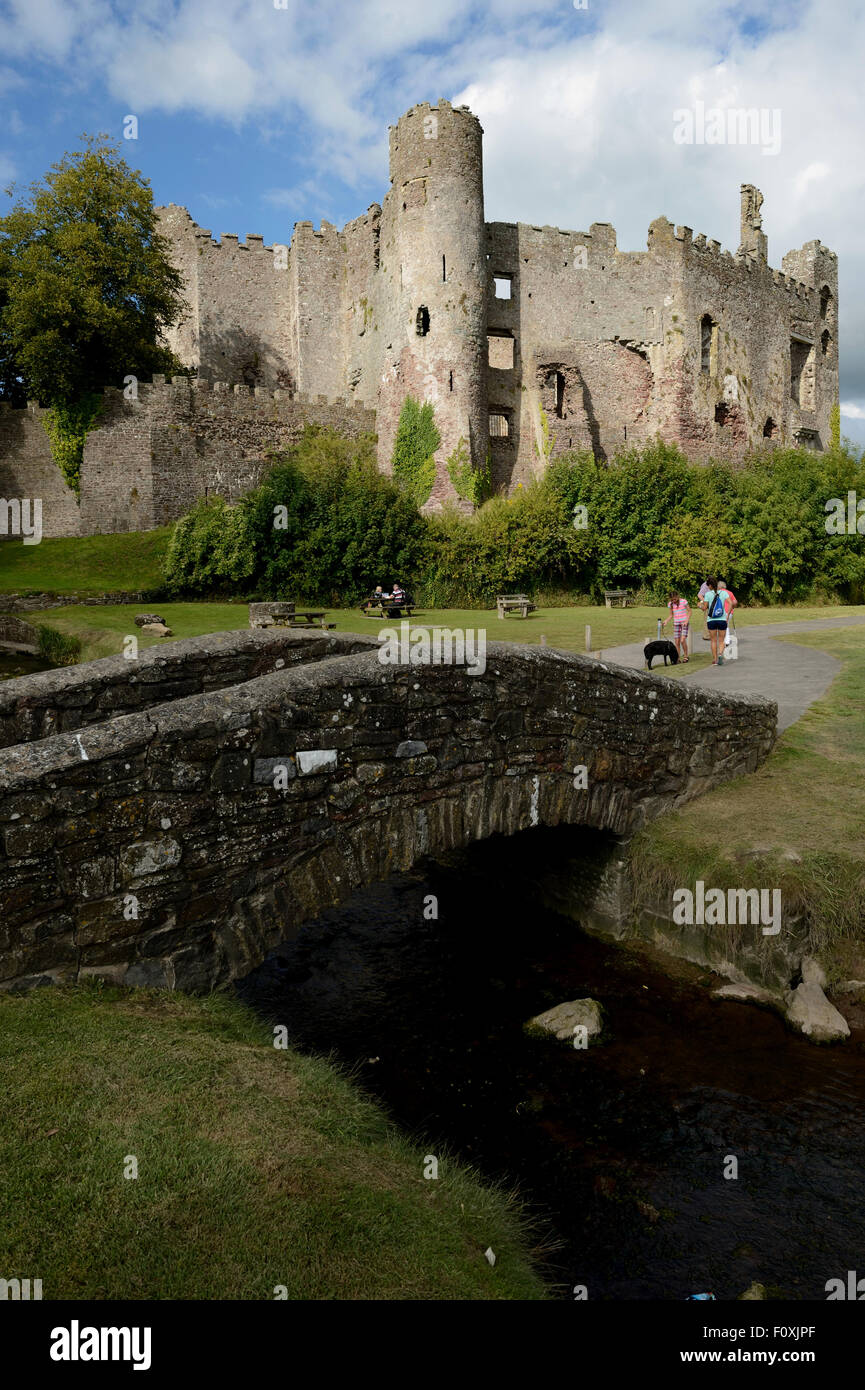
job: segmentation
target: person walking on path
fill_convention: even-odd
[[[690,616],[691,608],[687,600],[674,591],[670,593],[668,605],[669,613],[667,618],[661,623],[664,628],[669,621],[673,622],[674,639],[677,652],[682,662],[689,662],[688,644]]]
[[[700,606],[706,612],[707,626],[710,636],[713,665],[723,665],[725,640],[728,626],[727,619],[726,598],[730,596],[726,590],[720,591],[716,580],[710,579]]]
[[[706,593],[709,587],[709,581],[707,578],[702,584],[698,592],[698,604],[701,608],[704,607],[703,601]],[[709,640],[708,626],[703,635],[704,640]]]
[[[735,629],[735,624],[733,618],[733,610],[739,606],[736,596],[728,587],[725,580],[718,578],[718,590],[725,594],[725,607],[728,625],[728,629],[725,639],[725,647],[730,647],[732,643]],[[724,653],[729,656],[729,651]]]

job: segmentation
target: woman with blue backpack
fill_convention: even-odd
[[[707,587],[700,605],[706,614],[708,628],[714,665],[723,665],[725,641],[728,627],[726,602],[727,592],[721,588],[713,577],[706,581]]]

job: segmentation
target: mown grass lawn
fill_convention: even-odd
[[[591,650],[604,652],[614,646],[655,637],[657,619],[665,615],[664,608],[643,606],[624,610],[582,606],[538,609],[526,619],[509,617],[499,621],[495,611],[480,609],[419,610],[411,624],[432,624],[453,628],[485,628],[488,641],[509,641],[533,645],[545,640],[548,645],[573,652],[586,652],[586,625],[591,627]],[[123,637],[135,632],[142,646],[163,643],[168,639],[143,636],[132,621],[141,606],[72,606],[24,616],[82,640],[81,661],[123,652]],[[177,639],[218,631],[248,629],[248,605],[244,602],[158,602],[149,606],[166,619]],[[865,614],[865,607],[786,607],[737,610],[736,621],[739,627],[760,623],[831,617],[835,615]],[[327,621],[335,623],[335,630],[367,633],[375,637],[383,627],[394,625],[386,620],[367,618],[356,608],[327,611]],[[701,616],[692,620],[692,648],[702,666]]]
[[[425,1148],[402,1136],[379,1109],[329,1063],[275,1047],[263,1026],[246,1008],[220,995],[204,999],[94,985],[36,990],[24,997],[0,996],[3,1090],[0,1118],[0,1169],[3,1175],[0,1240],[4,1278],[41,1278],[44,1299],[273,1299],[278,1285],[294,1300],[543,1299],[546,1290],[530,1261],[528,1228],[510,1199],[440,1152],[438,1179],[424,1179]],[[497,1258],[492,1268],[483,1253],[491,1247]],[[136,1159],[138,1178],[124,1177]]]
[[[827,693],[782,735],[768,760],[757,772],[730,782],[646,826],[633,843],[636,880],[648,896],[699,880],[716,887],[780,887],[784,903],[806,919],[814,946],[833,977],[865,978],[865,700],[865,631],[858,627],[784,637],[776,639],[827,650],[842,662],[842,668]]]
[[[0,544],[0,609],[3,593],[49,592],[82,594],[149,589],[162,585],[162,561],[172,528],[168,526],[156,530],[89,537],[44,539],[37,545],[25,545],[17,540]]]

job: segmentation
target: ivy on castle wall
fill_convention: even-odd
[[[428,402],[421,405],[413,396],[406,396],[402,406],[392,457],[392,478],[403,493],[420,509],[430,498],[436,475],[435,452],[442,441],[435,423],[433,406]]]
[[[43,417],[43,425],[50,440],[52,456],[67,484],[80,500],[80,479],[83,454],[87,436],[96,423],[101,412],[104,398],[88,392],[83,398],[70,404],[56,405]]]
[[[472,468],[467,440],[462,436],[447,461],[448,474],[458,496],[476,507],[480,506],[491,494],[491,461],[489,450],[484,465],[478,469]]]

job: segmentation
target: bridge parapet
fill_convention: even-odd
[[[215,691],[199,693],[0,752],[0,988],[97,976],[130,983],[203,990],[244,974],[281,940],[364,885],[494,833],[508,835],[540,825],[587,825],[627,834],[644,821],[733,775],[756,769],[775,741],[776,706],[763,700],[728,697],[555,650],[491,643],[483,675],[455,666],[382,665],[377,651],[361,650],[275,670]]]
[[[278,629],[269,631],[243,630],[212,634],[142,649],[133,662],[118,654],[79,665],[46,671],[0,683],[0,749],[67,731],[74,731],[118,715],[152,707],[185,696],[225,688],[254,678],[269,671],[337,655],[378,648],[372,636]]]

